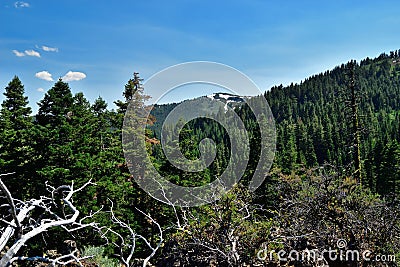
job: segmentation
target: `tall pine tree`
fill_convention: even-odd
[[[72,151],[73,144],[71,139],[72,133],[74,130],[71,124],[73,113],[73,97],[70,88],[68,84],[59,79],[51,89],[47,92],[42,100],[38,103],[39,107],[37,118],[37,126],[39,134],[36,150],[38,160],[37,171],[42,178],[41,182],[48,180],[55,185],[59,185],[65,181],[69,177],[71,160],[73,158]]]
[[[0,118],[1,139],[0,148],[0,168],[3,173],[15,172],[12,177],[12,181],[8,181],[7,185],[16,197],[24,197],[26,192],[26,188],[30,186],[28,181],[31,177],[30,168],[32,161],[32,154],[33,150],[31,133],[33,124],[32,125],[31,109],[28,105],[28,98],[23,94],[25,93],[23,84],[16,75],[5,89],[4,95],[5,99],[1,105]]]

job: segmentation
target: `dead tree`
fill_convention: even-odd
[[[347,147],[350,156],[345,163],[345,170],[346,174],[351,175],[356,180],[359,185],[361,185],[362,179],[361,140],[361,135],[365,130],[361,125],[361,117],[359,107],[363,94],[360,89],[357,79],[358,79],[357,73],[359,67],[356,61],[351,60],[344,66],[345,72],[343,83],[338,92],[338,104],[342,112],[338,115],[343,115],[342,119],[344,123],[340,130],[340,134],[344,135],[343,145]]]
[[[108,236],[111,234],[118,237],[118,241],[112,242],[113,246],[118,250],[117,254],[115,254],[123,265],[129,267],[133,266],[137,266],[141,262],[143,267],[147,266],[151,266],[150,261],[155,255],[162,246],[164,242],[164,229],[162,229],[161,225],[154,220],[151,216],[136,208],[136,210],[142,214],[147,220],[151,224],[156,225],[159,232],[158,236],[158,240],[154,245],[149,239],[144,236],[140,234],[135,232],[129,223],[127,223],[117,218],[113,210],[114,203],[110,200],[111,204],[111,209],[109,212],[111,215],[111,220],[113,223],[114,227],[103,228],[101,232],[103,238],[104,238],[109,242]],[[142,240],[147,247],[150,251],[149,255],[143,259],[138,259],[134,258],[136,250],[136,245],[138,240]],[[130,234],[126,235],[119,234],[120,229],[125,230]]]
[[[357,65],[355,61],[351,61],[347,64],[349,75],[349,82],[348,86],[350,97],[350,102],[351,114],[353,142],[352,143],[354,151],[353,150],[354,173],[354,177],[359,184],[361,184],[361,167],[360,136],[359,115],[358,108],[359,100],[359,96],[356,87],[356,78],[355,69]]]
[[[0,251],[4,251],[7,244],[11,245],[10,246],[0,260],[0,266],[9,266],[16,261],[36,261],[50,263],[50,266],[61,265],[65,265],[69,263],[75,262],[81,265],[81,261],[85,258],[79,258],[77,249],[72,250],[68,253],[53,259],[45,257],[24,257],[18,256],[20,251],[23,246],[27,245],[32,238],[52,229],[59,227],[63,228],[66,232],[72,232],[89,227],[100,228],[95,222],[85,223],[86,219],[93,217],[93,214],[79,219],[80,212],[73,203],[72,199],[74,195],[89,185],[93,184],[90,180],[80,188],[75,189],[73,181],[70,186],[64,185],[56,188],[46,184],[50,196],[40,196],[40,198],[23,201],[13,198],[11,193],[3,182],[1,178],[9,174],[0,174],[0,187],[6,201],[0,208],[7,209],[9,214],[2,214],[0,220],[3,224],[0,228]],[[61,197],[61,207],[56,203],[55,196],[57,192],[62,192]],[[62,216],[57,212],[57,209],[63,208]],[[35,216],[34,211],[42,211],[39,216]]]

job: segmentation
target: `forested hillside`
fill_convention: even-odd
[[[331,70],[310,77],[298,84],[292,84],[288,86],[275,86],[264,94],[271,108],[277,124],[277,151],[274,165],[287,174],[304,168],[308,169],[325,164],[331,164],[341,169],[342,173],[350,174],[352,170],[352,150],[353,142],[352,111],[350,105],[351,93],[348,88],[349,82],[349,64],[343,64]],[[397,193],[396,185],[399,175],[397,166],[398,162],[400,130],[400,64],[399,51],[388,54],[384,53],[374,59],[367,58],[354,66],[355,76],[355,99],[358,107],[359,129],[361,139],[362,173],[362,182],[374,192],[382,194]],[[178,104],[156,105],[152,113],[157,118],[156,125],[149,127],[155,131],[155,135],[159,138],[160,125],[168,114]],[[192,128],[195,133],[191,136],[198,141],[210,135],[208,130],[192,121]],[[246,107],[237,111],[249,127],[254,119],[249,109]],[[222,142],[222,130],[218,130],[219,135],[214,133],[212,137]],[[223,158],[229,158],[229,154],[225,154]]]
[[[351,93],[348,89],[349,77],[348,65],[342,64],[341,66],[306,79],[301,84],[293,84],[287,87],[277,86],[264,94],[269,102],[278,125],[278,152],[276,156],[276,162],[286,173],[303,166],[307,168],[328,163],[344,169],[351,168],[351,151],[353,142],[352,111],[349,105]],[[397,51],[389,54],[382,54],[377,58],[363,60],[355,66],[355,76],[356,96],[360,121],[361,149],[363,172],[362,171],[363,183],[373,191],[381,194],[398,193],[399,188],[396,184],[398,180],[399,148],[398,144],[399,140],[400,82],[400,59]]]
[[[176,207],[158,202],[140,188],[128,170],[122,147],[122,124],[129,104],[143,109],[148,98],[143,92],[142,81],[136,72],[121,91],[123,99],[115,101],[117,110],[107,109],[107,103],[100,97],[91,104],[81,92],[73,95],[68,84],[59,79],[38,104],[38,114],[32,114],[22,81],[16,75],[6,87],[0,113],[0,162],[1,178],[8,190],[2,187],[0,234],[0,249],[3,257],[13,244],[27,237],[31,230],[52,221],[72,218],[67,214],[76,208],[80,211],[76,234],[61,227],[53,227],[26,240],[26,244],[16,252],[14,262],[21,266],[37,266],[41,262],[51,262],[50,250],[60,257],[64,240],[73,240],[78,252],[68,258],[72,262],[80,257],[95,256],[82,259],[81,264],[89,266],[139,266],[151,263],[157,266],[285,266],[289,263],[295,266],[398,266],[394,259],[380,262],[357,259],[327,259],[326,249],[336,249],[338,240],[345,240],[347,245],[338,248],[362,251],[371,251],[371,255],[392,255],[400,257],[400,223],[398,197],[400,190],[400,50],[356,63],[348,63],[289,86],[277,86],[250,101],[266,97],[276,121],[277,141],[275,159],[263,185],[254,192],[250,192],[246,187],[256,169],[260,154],[260,129],[248,105],[235,105],[235,111],[244,123],[250,142],[250,158],[241,182],[218,202],[198,207]],[[183,155],[189,159],[196,159],[200,156],[199,142],[207,137],[213,139],[216,145],[216,158],[209,167],[200,172],[183,171],[172,165],[165,157],[160,142],[160,124],[177,104],[155,106],[146,133],[146,148],[157,171],[175,184],[186,186],[200,186],[214,180],[223,173],[231,156],[229,135],[221,125],[209,119],[199,119],[179,122],[185,125],[179,135],[179,146]],[[270,252],[279,250],[304,252],[310,250],[319,250],[319,259],[298,260],[291,258],[270,257]],[[15,224],[15,215],[32,203],[31,199],[41,199],[50,203],[37,205],[30,212],[28,218]],[[76,188],[87,185],[84,189],[75,191],[70,188],[58,186],[69,185],[73,182]],[[4,237],[7,227],[14,228],[15,234]],[[216,115],[224,118],[225,110],[219,108]],[[353,161],[358,157],[362,160],[360,167]],[[69,192],[74,192],[74,202],[70,202]],[[361,173],[361,181],[354,174],[358,169]],[[15,200],[11,203],[7,190]],[[172,132],[175,126],[168,126]]]

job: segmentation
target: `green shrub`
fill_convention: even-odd
[[[104,247],[87,246],[88,247],[84,247],[84,249],[82,253],[82,257],[92,256],[93,257],[89,260],[92,262],[102,267],[120,267],[120,265],[117,260],[108,258],[108,257],[103,255],[104,253]]]

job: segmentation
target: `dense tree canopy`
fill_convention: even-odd
[[[274,163],[263,185],[252,194],[245,189],[256,169],[260,154],[260,129],[248,105],[243,103],[233,108],[244,123],[250,143],[250,158],[241,183],[218,202],[195,208],[174,207],[158,202],[139,188],[129,170],[133,163],[125,160],[122,142],[124,117],[128,109],[148,109],[141,78],[137,72],[128,81],[122,93],[123,99],[115,101],[117,109],[112,111],[101,97],[90,103],[81,92],[73,94],[68,84],[60,79],[44,95],[36,115],[32,114],[22,83],[16,75],[6,87],[0,113],[0,168],[3,173],[14,173],[6,182],[11,192],[20,199],[24,200],[45,195],[46,183],[58,186],[72,182],[80,186],[90,180],[97,185],[76,193],[74,205],[79,208],[84,216],[92,212],[112,209],[113,213],[99,211],[92,219],[114,230],[107,232],[108,243],[103,252],[109,255],[124,254],[130,251],[121,237],[131,234],[127,225],[144,237],[135,244],[134,258],[141,259],[156,251],[153,262],[163,265],[206,266],[212,263],[222,266],[241,266],[258,263],[256,255],[260,249],[293,249],[326,248],[333,245],[338,238],[348,239],[350,245],[359,249],[370,249],[376,253],[397,253],[400,246],[398,236],[400,224],[397,201],[400,190],[400,66],[399,51],[343,65],[288,86],[276,86],[262,95],[253,98],[267,98],[276,121],[277,149]],[[231,141],[226,129],[220,124],[210,119],[200,118],[188,122],[181,120],[179,125],[166,125],[170,134],[182,125],[178,145],[167,140],[165,150],[178,148],[187,159],[198,159],[202,152],[211,153],[212,149],[208,144],[200,151],[199,143],[205,138],[212,138],[216,146],[216,159],[202,172],[183,171],[168,162],[160,142],[162,124],[168,114],[177,104],[154,105],[144,137],[147,151],[153,164],[161,174],[175,184],[186,186],[199,186],[214,180],[224,172],[232,155],[230,149]],[[45,233],[24,249],[24,253],[41,253],[50,249],[57,249],[61,240],[74,239],[80,247],[104,245],[104,238],[89,231],[73,236],[60,230]],[[225,109],[218,109],[215,115],[222,120],[225,116]],[[275,259],[268,262],[269,266],[279,266],[280,262]],[[312,266],[317,263],[303,263],[297,266]],[[392,262],[388,266],[398,266]]]

